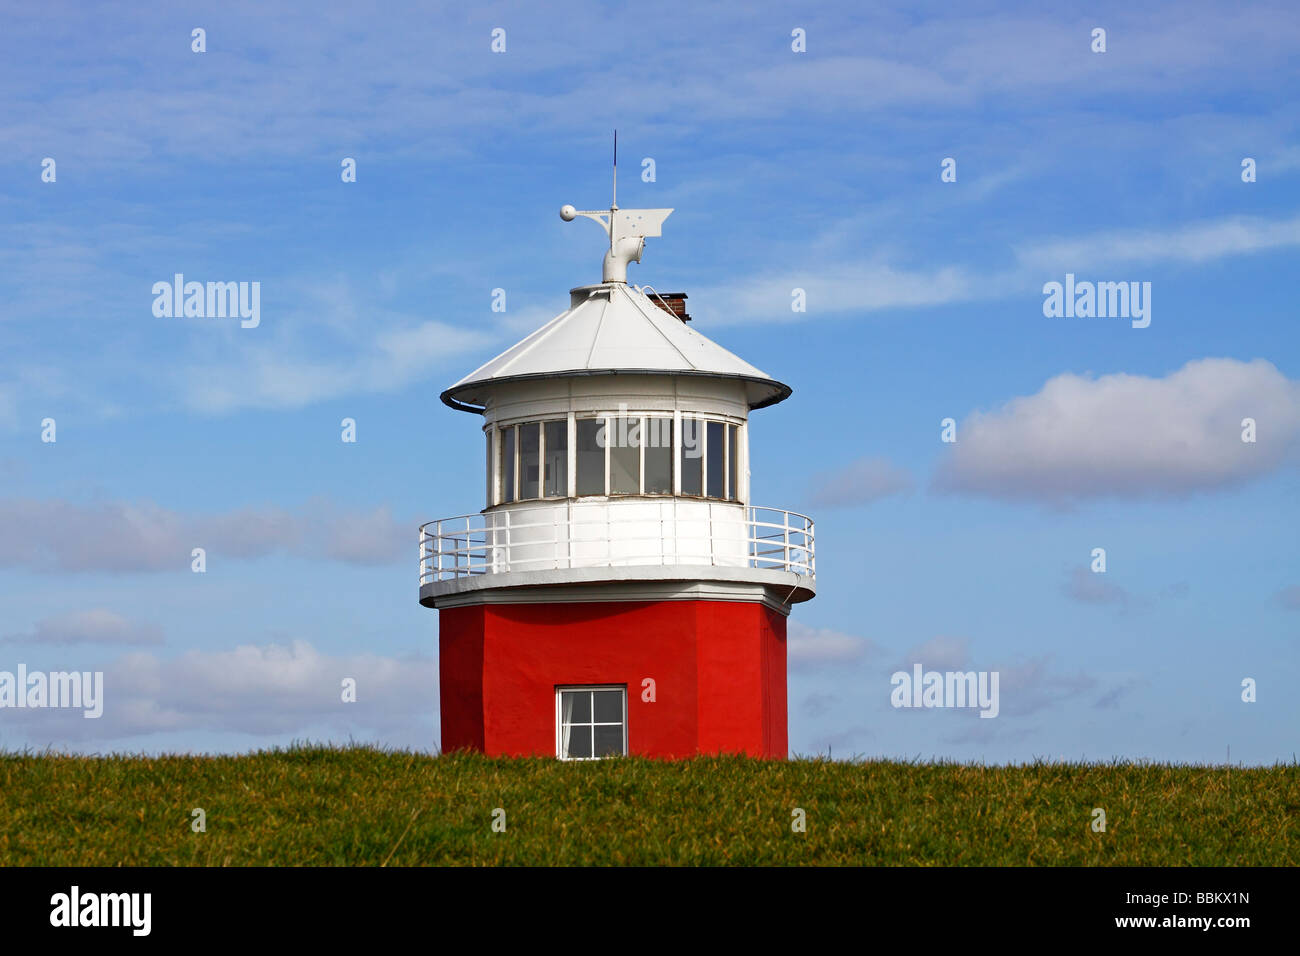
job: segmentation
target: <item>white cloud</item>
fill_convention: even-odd
[[[1077,238],[1040,240],[1016,250],[1019,261],[1025,268],[1047,270],[1078,270],[1168,262],[1197,264],[1226,257],[1244,255],[1300,245],[1300,216],[1282,220],[1238,216],[1203,222],[1185,224],[1166,230],[1131,230],[1097,233]]]
[[[1199,264],[1213,260],[1300,246],[1300,216],[1281,220],[1235,216],[1209,221],[1176,225],[1168,229],[1107,231],[1071,238],[1038,238],[1013,248],[1011,259],[1003,269],[958,265],[934,267],[898,265],[881,261],[821,264],[802,270],[785,267],[774,277],[771,270],[692,293],[712,326],[759,322],[797,322],[822,317],[1000,299],[1031,294],[1036,300],[1045,281],[1059,281],[1067,270],[1086,280],[1091,271],[1105,268],[1122,270],[1157,264]],[[842,248],[845,226],[832,223],[810,247]],[[805,289],[806,312],[792,312],[792,289]],[[1100,278],[1129,281],[1142,278],[1127,271]]]
[[[752,277],[692,293],[692,298],[698,300],[701,314],[710,315],[710,327],[759,321],[801,321],[819,316],[887,309],[938,305],[986,297],[1000,287],[996,282],[978,276],[961,267],[946,266],[935,269],[907,269],[879,263],[797,271],[789,270],[773,278],[769,269],[760,277]],[[792,312],[793,289],[804,289],[806,312]]]
[[[309,501],[297,514],[277,508],[247,508],[216,515],[185,514],[148,502],[109,502],[85,506],[61,499],[0,499],[0,567],[22,567],[37,571],[105,571],[109,572],[189,570],[192,548],[205,548],[208,558],[219,556],[248,559],[282,552],[312,559],[321,557],[356,564],[382,564],[396,562],[407,556],[415,539],[416,522],[397,522],[385,505],[368,512],[349,512],[322,498]]]
[[[284,645],[242,645],[223,651],[192,650],[170,659],[139,651],[122,656],[104,668],[102,717],[86,720],[80,710],[16,710],[9,712],[15,723],[32,736],[59,744],[92,739],[104,740],[178,731],[231,732],[262,736],[296,734],[303,738],[326,731],[344,735],[408,733],[413,725],[429,726],[429,744],[433,744],[432,721],[436,712],[437,668],[434,660],[420,656],[397,658],[371,654],[325,655],[304,640]],[[356,702],[348,703],[341,698],[344,678],[356,680]]]
[[[874,651],[874,644],[869,640],[829,629],[813,629],[794,620],[789,620],[787,634],[787,658],[789,668],[793,670],[805,670],[827,665],[850,663],[861,659]]]
[[[838,470],[821,473],[813,479],[811,496],[814,504],[823,507],[833,507],[861,505],[912,489],[913,479],[909,472],[883,458],[862,458]]]
[[[3,643],[23,643],[52,645],[99,644],[145,645],[163,643],[162,631],[151,625],[135,623],[105,608],[54,615],[39,621],[31,632],[11,634],[3,638]]]
[[[1049,380],[1038,394],[1013,399],[991,412],[975,412],[958,426],[957,439],[934,476],[936,489],[1011,499],[1035,499],[1059,503],[1084,498],[1173,496],[1237,486],[1268,473],[1293,460],[1300,445],[1300,387],[1263,359],[1246,362],[1225,358],[1192,361],[1163,379],[1120,373],[1095,378],[1066,373]],[[1242,420],[1256,419],[1257,442],[1242,442]]]
[[[297,408],[342,396],[394,391],[424,378],[450,360],[485,347],[493,338],[482,332],[429,321],[416,325],[395,327],[377,334],[372,341],[336,340],[334,350],[343,352],[348,358],[304,358],[302,347],[278,342],[247,347],[234,356],[214,363],[191,364],[178,374],[177,382],[190,408],[209,413],[225,413],[244,408]],[[310,339],[310,331],[304,328],[291,333],[295,338]]]

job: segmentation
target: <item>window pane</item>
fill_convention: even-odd
[[[502,465],[504,478],[503,483],[503,501],[515,501],[515,440],[516,430],[514,426],[506,428],[503,434],[503,456]]]
[[[646,433],[642,436],[645,447],[645,493],[650,494],[672,494],[672,455],[673,421],[667,418],[646,418]]]
[[[489,429],[486,434],[486,469],[487,491],[487,506],[495,504],[495,494],[493,470],[494,460],[494,432]]]
[[[562,719],[564,723],[577,722],[591,722],[591,691],[582,691],[563,691],[561,695]]]
[[[701,443],[703,430],[698,420],[684,418],[682,422],[681,455],[681,494],[699,496],[703,493],[702,480],[702,468],[703,464]]]
[[[525,423],[520,426],[520,499],[538,498],[539,479],[540,423]]]
[[[640,418],[613,418],[612,423],[612,430],[606,434],[606,439],[610,446],[610,494],[637,494],[640,489]]]
[[[728,445],[728,470],[727,497],[733,500],[737,498],[738,472],[740,465],[738,449],[738,427],[734,425],[727,425]]]
[[[546,448],[545,477],[543,495],[547,497],[562,497],[568,495],[567,474],[567,445],[568,425],[567,421],[550,421],[545,423],[545,444]]]
[[[601,757],[621,755],[624,753],[623,746],[623,726],[595,726],[594,756]]]
[[[594,700],[594,718],[596,722],[623,722],[623,690],[603,690],[593,692]]]
[[[719,422],[707,422],[706,448],[707,460],[707,497],[723,498],[724,482],[724,459],[726,446],[724,440],[724,424]]]
[[[593,756],[592,747],[592,725],[577,725],[569,728],[563,728],[562,733],[567,730],[568,744],[566,756],[573,758],[584,758]]]
[[[576,451],[577,495],[603,495],[605,491],[605,452],[601,443],[603,419],[577,419],[577,446]]]

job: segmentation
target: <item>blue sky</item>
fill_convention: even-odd
[[[1270,762],[1294,757],[1300,682],[1300,370],[1294,286],[1300,239],[1300,111],[1295,78],[1300,15],[1292,4],[1022,5],[861,5],[715,4],[386,5],[379,16],[351,5],[177,4],[166,10],[5,3],[0,72],[0,669],[104,669],[109,700],[100,721],[58,711],[0,711],[0,745],[99,750],[241,750],[303,739],[364,740],[424,749],[437,739],[436,615],[416,604],[415,526],[481,507],[482,440],[475,420],[441,406],[438,392],[566,307],[568,288],[598,279],[600,233],[557,217],[562,202],[593,209],[607,202],[610,130],[620,130],[620,205],[676,208],[630,279],[688,293],[697,329],[794,388],[793,398],[752,418],[754,502],[806,512],[817,520],[819,596],[791,616],[790,735],[792,751],[1007,761],[1048,757]],[[890,708],[890,673],[916,660],[931,668],[1000,671],[1002,715]],[[261,282],[261,324],[154,317],[151,286],[178,273],[200,280]],[[1044,282],[1079,280],[1151,282],[1151,323],[1043,316]],[[359,703],[338,706],[338,675],[358,677]],[[207,548],[208,572],[190,573],[190,548]],[[1107,550],[1106,574],[1088,571],[1093,547]],[[1240,442],[1241,418],[1257,419],[1257,442]],[[358,442],[340,442],[342,418],[357,420]],[[356,158],[357,182],[340,182],[342,158]],[[940,442],[942,419],[957,421],[957,443]],[[192,28],[206,29],[206,53],[191,52]],[[806,290],[807,312],[791,312],[791,289]],[[57,421],[57,442],[41,442],[42,419]],[[506,289],[507,312],[491,311],[492,289]],[[940,181],[944,158],[956,159],[957,182]],[[1241,701],[1242,679],[1257,680],[1257,701]],[[1106,53],[1090,50],[1095,27],[1106,29]],[[1242,182],[1243,158],[1256,160],[1257,182]],[[56,182],[41,182],[44,158],[56,160]]]

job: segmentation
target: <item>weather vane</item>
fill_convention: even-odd
[[[617,130],[614,137],[612,202],[608,210],[578,210],[571,204],[562,205],[559,216],[567,222],[581,215],[596,222],[606,231],[609,238],[609,249],[605,256],[602,273],[602,282],[627,282],[627,266],[629,262],[640,262],[645,238],[661,236],[661,228],[664,221],[674,210],[670,208],[620,210],[617,204]]]

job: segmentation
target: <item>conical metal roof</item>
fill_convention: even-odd
[[[571,308],[441,393],[443,402],[456,409],[481,413],[493,386],[504,382],[583,375],[626,374],[684,375],[743,380],[751,409],[778,403],[790,395],[792,390],[699,333],[652,302],[639,288],[616,281],[571,289]]]

